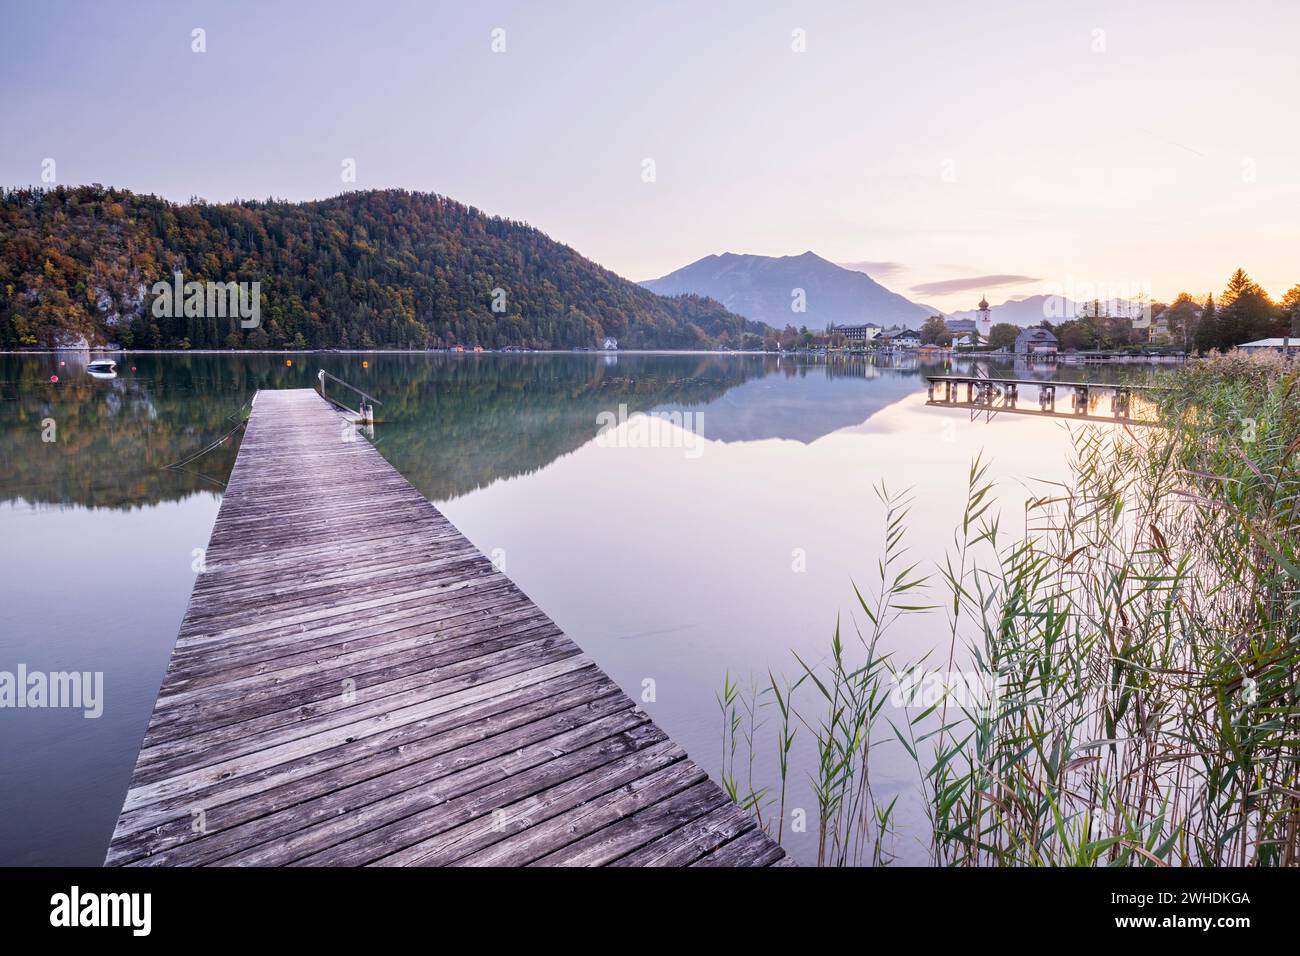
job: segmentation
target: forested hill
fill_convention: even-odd
[[[764,327],[731,313],[715,301],[695,295],[662,297],[612,273],[526,224],[499,218],[438,195],[392,190],[347,193],[327,200],[302,203],[263,201],[176,204],[153,196],[97,186],[5,190],[0,197],[0,348],[67,344],[83,338],[91,344],[116,343],[128,348],[303,348],[552,347],[592,346],[613,335],[623,347],[689,348],[741,344],[747,333],[762,335]],[[185,281],[259,281],[261,292],[261,326],[244,330],[237,318],[155,316],[153,283],[171,280],[174,269],[183,272]]]

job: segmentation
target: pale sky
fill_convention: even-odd
[[[1219,290],[1238,264],[1276,296],[1300,280],[1300,58],[1296,54],[1300,2],[945,3],[631,2],[68,3],[6,0],[0,36],[0,184],[38,184],[44,159],[53,158],[62,184],[100,182],[173,198],[323,198],[350,188],[400,187],[436,192],[534,226],[630,279],[654,278],[710,253],[818,254],[837,262],[858,263],[894,291],[950,311],[1045,291],[1148,288],[1157,298]],[[205,30],[206,53],[191,52],[193,29]],[[342,162],[356,160],[356,183],[341,181]],[[504,29],[505,52],[491,50],[496,28]],[[654,161],[654,182],[643,181],[646,159]]]

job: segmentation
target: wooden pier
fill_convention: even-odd
[[[229,482],[107,853],[107,865],[789,865],[789,859],[618,686],[315,391],[259,391]]]
[[[975,375],[928,375],[927,405],[968,410],[973,417],[983,414],[990,417],[999,412],[1043,416],[1101,423],[1154,424],[1154,419],[1133,416],[1135,397],[1149,397],[1161,391],[1163,387],[1120,383],[1082,382],[984,377]],[[1110,415],[1094,414],[1094,400],[1106,394],[1110,397]],[[1035,407],[1022,405],[1020,391],[1026,387],[1035,390]],[[1058,395],[1063,400],[1069,398],[1069,410],[1057,407]]]

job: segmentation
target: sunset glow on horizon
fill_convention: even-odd
[[[1149,287],[1155,299],[1216,292],[1239,265],[1276,298],[1295,283],[1295,224],[1300,203],[1300,128],[1289,122],[1299,71],[1292,48],[1300,9],[1290,4],[1106,3],[1062,10],[1029,3],[902,8],[895,5],[809,5],[574,4],[547,11],[513,2],[468,9],[414,2],[377,6],[361,20],[302,3],[265,7],[235,2],[206,7],[69,5],[56,15],[43,3],[14,4],[0,45],[8,135],[0,149],[0,184],[40,184],[43,159],[57,159],[59,184],[102,183],[170,197],[317,199],[352,189],[396,187],[435,192],[534,226],[628,279],[654,279],[710,253],[817,254],[837,263],[861,263],[882,285],[945,311],[973,308],[982,294],[995,304],[1065,286]],[[204,56],[189,49],[194,28],[205,30]],[[340,181],[340,163],[355,161],[355,181]]]

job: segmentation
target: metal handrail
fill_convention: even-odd
[[[383,405],[381,401],[347,382],[322,369],[318,369],[318,379],[321,383],[323,392],[324,380],[326,377],[350,389],[371,402],[377,405]]]

